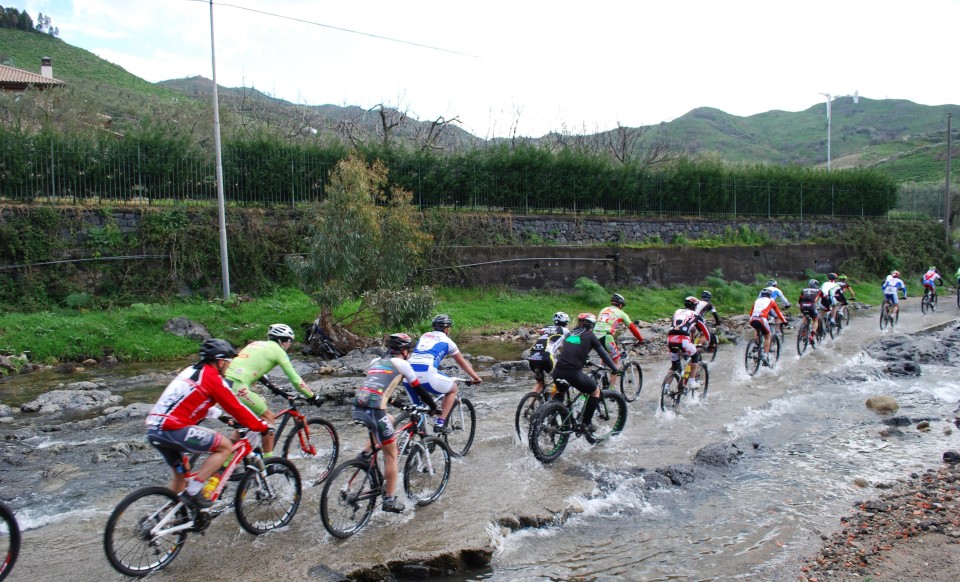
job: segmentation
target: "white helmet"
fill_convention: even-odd
[[[287,340],[294,340],[295,336],[294,332],[288,325],[280,323],[282,324],[274,324],[269,327],[268,332],[268,339]]]
[[[563,326],[569,324],[569,315],[561,311],[554,314],[553,319],[554,324]]]

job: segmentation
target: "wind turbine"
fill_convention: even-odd
[[[829,173],[831,167],[831,128],[832,122],[831,107],[831,103],[834,97],[829,93],[818,93],[826,97],[827,129],[827,168]],[[859,97],[857,89],[852,95],[844,95],[844,97],[851,96],[855,104],[858,103]]]

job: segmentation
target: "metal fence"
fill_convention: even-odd
[[[679,186],[659,178],[625,174],[593,174],[553,171],[467,171],[461,168],[402,165],[390,167],[390,181],[414,193],[412,202],[422,209],[443,208],[537,214],[649,215],[707,217],[765,217],[832,218],[878,216],[877,205],[861,192],[830,186],[779,183],[768,180],[725,179],[722,183],[697,181]],[[173,155],[139,143],[119,142],[100,145],[96,151],[51,144],[48,149],[0,144],[0,201],[42,204],[92,204],[161,206],[190,204],[211,205],[217,201],[214,156],[193,154]],[[227,204],[238,206],[293,206],[320,201],[334,162],[294,150],[267,157],[248,150],[225,149],[223,158],[224,190]],[[945,187],[902,187],[894,211],[886,214],[891,217],[943,217]]]

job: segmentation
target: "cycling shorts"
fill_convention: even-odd
[[[801,304],[800,307],[800,311],[802,315],[805,315],[814,320],[818,319],[820,316],[820,312],[815,304],[811,304],[807,305]]]
[[[430,365],[417,364],[413,364],[412,367],[421,385],[434,395],[444,395],[450,392],[454,384],[454,379],[439,372],[439,370]],[[414,397],[415,392],[408,389],[408,391],[415,404],[420,402],[419,397]]]
[[[231,386],[231,390],[236,394],[241,403],[248,407],[251,411],[259,417],[263,417],[263,415],[269,408],[264,398],[259,394],[252,390],[249,386],[234,382]]]
[[[932,292],[933,293],[935,293],[935,285],[933,281],[923,280],[921,280],[921,284],[922,284],[924,288]]]
[[[891,294],[887,293],[884,294],[884,299],[889,301],[895,305],[898,305],[899,295],[895,292]]]
[[[396,437],[395,429],[392,418],[385,410],[378,408],[364,408],[354,407],[352,414],[352,418],[357,421],[362,422],[369,430],[371,423],[377,428],[373,433],[377,441],[380,446],[393,442]]]
[[[821,305],[824,310],[828,310],[832,308],[837,302],[836,297],[832,295],[828,296],[824,296],[821,300]]]
[[[545,375],[551,372],[554,367],[553,355],[546,352],[543,353],[544,359],[536,360],[528,360],[529,367],[538,382],[545,382]]]
[[[699,362],[699,353],[696,344],[691,340],[689,336],[681,335],[668,335],[667,345],[670,353],[670,359],[674,362],[679,361],[680,357],[680,352],[683,352],[686,356],[691,357],[693,361]]]
[[[617,343],[614,339],[612,335],[606,335],[601,339],[601,343],[614,361],[615,363],[619,360],[621,356],[619,348]]]
[[[580,370],[564,368],[556,368],[553,374],[554,379],[560,379],[564,380],[579,391],[584,393],[591,394],[599,387],[595,379]]]
[[[841,293],[836,296],[837,301],[840,305],[847,306],[848,302],[844,294]]]
[[[191,426],[180,429],[171,430],[147,429],[147,442],[159,451],[165,462],[178,473],[183,474],[186,470],[184,463],[184,453],[207,453],[217,448],[222,441],[223,437],[220,433],[211,429],[199,426]]]
[[[759,317],[751,317],[749,322],[750,326],[757,330],[761,335],[765,337],[770,335],[771,330],[767,318]]]

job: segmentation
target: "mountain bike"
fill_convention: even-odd
[[[838,308],[837,315],[837,319],[844,329],[850,326],[850,317],[849,306],[846,304],[841,304]]]
[[[620,344],[621,363],[620,361],[621,371],[619,378],[619,389],[624,398],[628,402],[632,402],[636,401],[640,394],[643,382],[643,375],[641,367],[638,362],[632,361],[629,350]]]
[[[476,413],[475,408],[471,400],[463,396],[458,388],[456,401],[447,417],[444,430],[437,435],[448,445],[450,453],[458,457],[463,457],[468,453],[472,445],[476,431]],[[474,381],[457,377],[455,380],[459,386],[471,386],[477,384]]]
[[[361,530],[368,522],[378,501],[384,493],[385,478],[378,459],[380,449],[375,436],[376,426],[354,419],[354,423],[365,427],[368,431],[372,453],[368,459],[358,457],[343,463],[335,469],[324,485],[320,505],[322,522],[326,530],[333,536],[343,539],[351,536]],[[398,459],[405,459],[402,464],[402,480],[404,492],[415,501],[417,506],[425,506],[439,499],[448,483],[451,465],[451,454],[446,443],[438,437],[426,435],[425,415],[430,410],[425,404],[403,406],[408,415],[398,416],[397,429]]]
[[[923,297],[921,301],[921,309],[922,313],[932,312],[936,311],[938,295],[929,291],[928,289],[925,289]]]
[[[103,541],[106,555],[113,568],[126,575],[140,577],[162,569],[171,563],[181,551],[189,533],[204,533],[213,519],[227,509],[227,503],[219,503],[234,471],[242,464],[244,473],[238,484],[233,503],[235,515],[242,528],[256,536],[287,525],[295,514],[300,504],[302,489],[299,473],[293,463],[281,457],[263,459],[260,453],[261,434],[241,431],[242,437],[235,442],[229,464],[217,473],[220,481],[211,494],[214,507],[198,510],[184,504],[176,493],[164,487],[147,487],[131,493],[118,504],[107,521]],[[188,467],[189,461],[185,454],[185,462]]]
[[[744,356],[744,363],[747,373],[751,376],[755,375],[763,362],[763,339],[759,331],[754,330],[756,335],[747,344]],[[773,368],[779,360],[781,348],[781,339],[783,336],[783,323],[779,327],[778,333],[771,330],[771,346],[770,353],[772,360],[768,365]]]
[[[279,388],[270,381],[261,377],[260,381],[275,394],[287,400],[289,408],[280,411],[277,415],[278,425],[275,435],[276,443],[283,442],[281,453],[282,457],[293,460],[300,470],[303,481],[311,486],[316,486],[325,480],[336,465],[339,453],[339,437],[333,424],[324,419],[317,417],[307,419],[298,409],[310,401],[298,393],[290,393]],[[292,431],[286,436],[286,440],[282,441],[285,428],[292,419]]]
[[[544,464],[554,462],[565,449],[571,437],[576,438],[583,436],[593,445],[622,432],[627,416],[627,402],[620,393],[612,390],[602,390],[600,400],[594,415],[595,430],[591,431],[582,423],[586,399],[582,397],[567,401],[572,404],[560,400],[552,399],[540,407],[530,425],[528,436],[529,446],[535,457]],[[557,390],[567,396],[572,387],[566,381],[558,379],[553,382]],[[582,402],[584,406],[577,405]]]
[[[0,564],[0,581],[4,580],[11,572],[15,564],[19,553],[21,541],[21,534],[18,523],[12,511],[4,504],[0,501],[0,552],[2,552],[3,560]]]
[[[559,393],[556,382],[553,382],[541,392],[530,391],[522,397],[515,412],[515,426],[518,436],[521,440],[528,435],[531,422],[540,406],[550,400],[553,395]],[[602,390],[609,389],[609,375],[604,373],[595,376]],[[566,397],[567,406],[574,406],[570,391],[563,391],[562,395]],[[581,394],[580,398],[585,402],[586,396]],[[582,407],[583,402],[577,404]],[[596,368],[605,371],[604,368]]]
[[[885,296],[884,303],[881,310],[879,322],[881,331],[888,326],[892,329],[898,323],[899,315],[899,309],[894,317],[894,305],[892,301]],[[905,300],[906,298],[901,299]]]
[[[660,409],[665,412],[668,406],[676,411],[684,394],[688,394],[695,400],[701,400],[706,397],[709,384],[709,371],[707,363],[702,359],[698,365],[695,377],[701,385],[697,388],[689,388],[687,384],[691,371],[690,357],[681,352],[680,356],[681,370],[674,370],[668,373],[662,384],[660,403]]]

